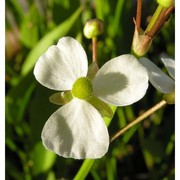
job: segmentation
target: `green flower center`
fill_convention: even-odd
[[[80,99],[87,100],[91,98],[93,94],[93,89],[91,81],[86,77],[82,77],[78,79],[77,79],[73,85],[72,90],[72,92],[73,96]]]

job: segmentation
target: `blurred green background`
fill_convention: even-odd
[[[5,16],[6,20],[6,80],[6,179],[25,180],[35,179],[39,180],[72,179],[78,172],[84,160],[65,159],[47,150],[42,146],[41,139],[41,132],[44,124],[51,114],[59,107],[50,103],[48,99],[54,92],[38,84],[33,75],[33,67],[39,56],[52,44],[56,44],[59,38],[66,35],[74,37],[81,42],[87,53],[90,64],[92,59],[92,48],[91,41],[85,38],[83,34],[83,27],[87,19],[89,19],[97,17],[104,21],[105,30],[103,35],[98,37],[98,60],[100,67],[107,61],[116,56],[130,52],[134,29],[133,19],[136,13],[136,0],[130,0],[57,0],[10,0],[6,2],[6,12]],[[167,180],[174,179],[174,139],[175,141],[174,129],[175,123],[174,118],[174,105],[169,105],[155,113],[138,125],[132,128],[116,140],[110,144],[109,152],[102,158],[93,162],[92,167],[87,175],[86,179],[93,179],[97,180],[106,179],[111,180],[118,179],[123,180],[138,179],[136,180],[160,179]],[[138,102],[130,106],[118,108],[109,127],[109,132],[110,136],[133,120],[139,115],[157,103],[162,100],[162,94],[157,91],[150,85],[144,98]],[[154,40],[147,56],[155,62],[159,67],[163,67],[159,57],[163,52],[174,58],[174,11],[171,16]],[[157,5],[156,1],[149,0],[143,1],[142,22],[141,27],[145,28],[150,17],[156,9]]]

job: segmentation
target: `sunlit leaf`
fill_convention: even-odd
[[[54,163],[56,158],[56,154],[45,149],[43,145],[42,146],[42,142],[38,142],[32,152],[32,160],[33,164],[32,168],[33,174],[37,175],[38,174],[44,172],[48,170],[52,167]]]
[[[52,171],[51,170],[48,174],[48,176],[46,180],[56,180],[55,173]]]
[[[21,32],[20,36],[21,40],[25,46],[29,47],[27,48],[32,48],[37,43],[39,38],[39,34],[38,29],[39,23],[38,19],[40,18],[37,8],[36,9],[35,5],[32,5],[28,13],[25,17],[21,25]]]

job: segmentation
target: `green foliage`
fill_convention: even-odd
[[[35,1],[28,0],[24,1],[11,0],[6,3],[6,37],[7,41],[6,46],[6,178],[18,180],[43,179],[51,180],[60,179],[73,179],[77,180],[88,179],[96,179],[94,180],[106,179],[110,180],[117,179],[155,179],[174,179],[174,143],[175,139],[174,132],[174,105],[169,105],[153,114],[141,123],[131,128],[116,140],[110,144],[109,151],[103,158],[96,160],[86,160],[82,161],[71,159],[65,159],[45,149],[41,140],[41,131],[46,121],[52,113],[60,107],[58,103],[55,105],[49,102],[49,97],[56,92],[49,90],[38,84],[33,75],[33,67],[40,55],[52,44],[56,44],[59,38],[63,36],[71,36],[80,40],[87,53],[90,65],[91,64],[92,50],[91,40],[86,39],[83,35],[83,28],[86,20],[93,18],[98,18],[104,21],[104,34],[97,37],[97,57],[99,67],[112,58],[125,53],[130,53],[134,27],[133,20],[136,10],[136,2],[120,0],[116,1],[103,0],[85,1],[71,0],[61,1],[57,0]],[[104,118],[111,137],[117,130],[121,129],[134,120],[138,116],[161,100],[163,95],[158,92],[150,85],[146,95],[142,100],[130,106],[118,108],[101,103],[97,105],[97,109],[105,108],[101,113],[108,117],[113,116],[113,118]],[[174,55],[174,15],[173,13],[160,32],[155,38],[147,55],[154,61],[161,66],[159,59],[160,54],[165,52],[173,57]],[[143,7],[146,11],[142,17],[153,14],[156,6],[156,2],[143,1]],[[93,79],[98,69],[98,65],[93,63],[89,69],[88,76]],[[142,19],[143,26],[147,20]],[[65,99],[59,94],[55,95],[62,97],[62,101]]]
[[[32,151],[32,163],[33,161],[32,170],[32,174],[35,175],[40,174],[38,173],[43,173],[49,170],[53,165],[55,161],[56,157],[56,155],[52,152],[48,151],[43,147],[42,142],[37,143],[36,145]]]
[[[39,34],[38,29],[39,29],[38,25],[41,21],[39,19],[40,17],[38,12],[35,6],[33,4],[30,8],[30,9],[28,13],[25,17],[22,23],[21,28],[21,40],[24,45],[29,48],[30,48],[34,47],[36,43],[37,43],[39,38]]]

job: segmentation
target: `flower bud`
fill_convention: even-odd
[[[157,0],[158,4],[159,4],[164,7],[167,8],[168,8],[174,4],[174,0]]]
[[[164,94],[163,99],[169,104],[175,104],[175,92],[167,94]]]
[[[103,23],[100,19],[94,18],[96,19],[89,20],[85,23],[84,30],[83,29],[84,35],[85,37],[89,39],[90,39],[97,36],[102,34],[104,29],[103,24]]]

